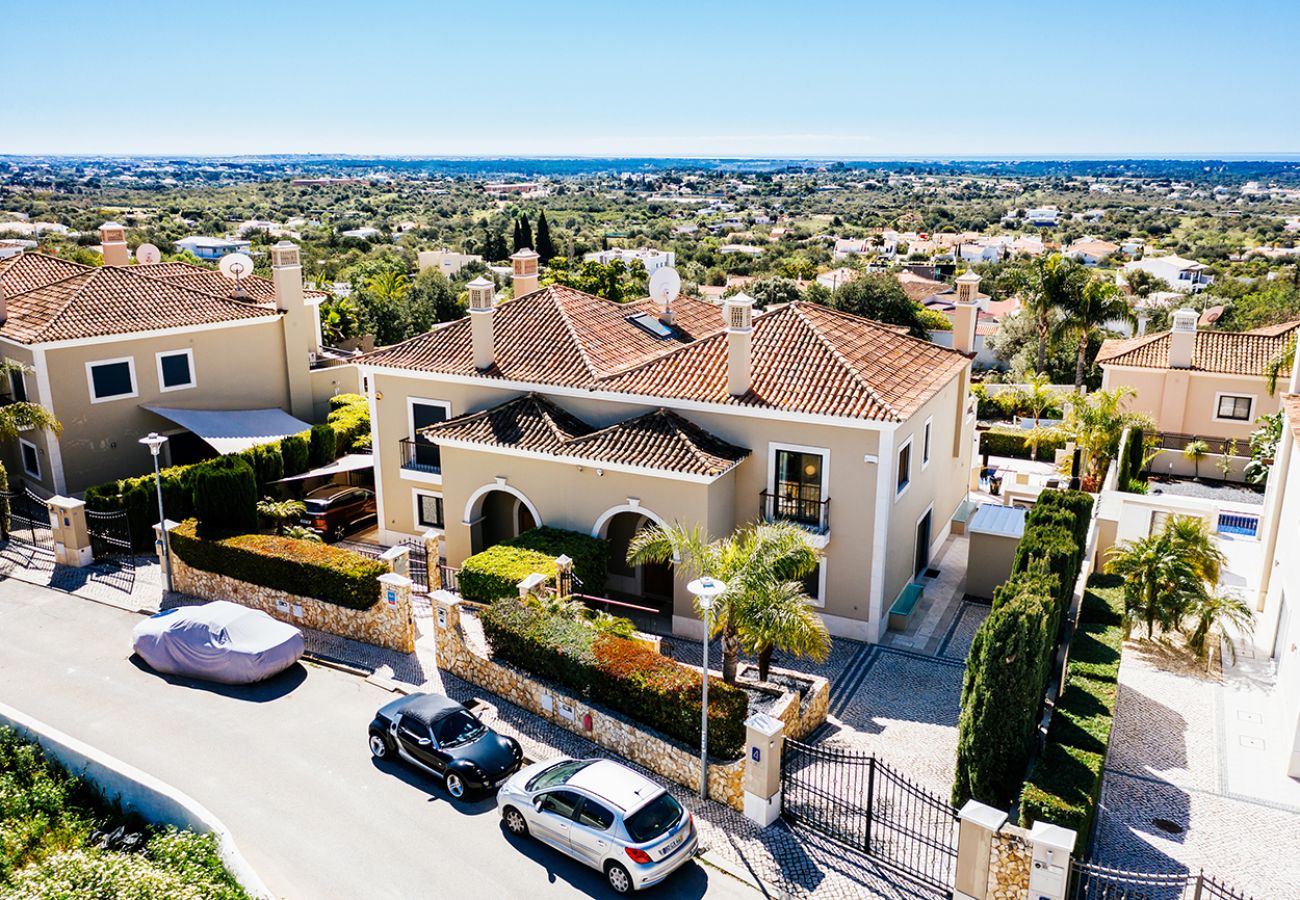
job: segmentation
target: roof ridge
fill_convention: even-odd
[[[803,312],[803,303],[797,301],[789,305],[798,317],[810,330],[819,343],[832,355],[853,381],[894,417],[899,420],[903,418],[892,404],[884,400],[878,393],[856,370],[843,353],[838,350],[820,330]],[[869,323],[874,327],[881,327],[869,320],[854,315],[853,319]],[[892,332],[896,336],[907,336]]]
[[[599,379],[599,375],[586,350],[585,345],[578,331],[559,297],[559,291],[555,288],[560,287],[588,297],[596,297],[563,285],[558,286],[553,284],[540,289],[534,293],[547,292],[572,340],[579,355],[589,375],[595,379]]]
[[[668,421],[673,429],[673,436],[698,462],[705,463],[709,462],[708,456],[696,442],[690,434],[689,429],[682,424],[693,425],[690,421],[678,415],[664,407],[659,407],[654,414]]]
[[[567,416],[584,427],[591,427],[579,417],[564,410],[541,393],[533,391],[521,397],[541,410],[543,420],[559,443],[563,444],[572,439],[564,433],[557,422],[555,414],[557,411]]]
[[[82,279],[82,283],[71,291],[58,308],[57,312],[46,321],[44,325],[35,331],[37,342],[64,317],[78,296],[94,276],[94,271],[83,271],[47,284],[11,298],[6,302],[11,302],[18,297],[23,297],[77,279]]]

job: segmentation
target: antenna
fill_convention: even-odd
[[[680,293],[681,281],[680,277],[674,268],[666,266],[657,269],[651,276],[649,282],[649,296],[664,308],[660,320],[669,326],[673,323],[672,300]]]
[[[233,296],[240,298],[248,297],[242,287],[242,278],[252,273],[254,265],[252,260],[248,255],[240,253],[231,253],[222,257],[219,264],[219,270],[223,276],[235,282],[235,291]]]
[[[142,265],[153,265],[161,262],[161,253],[158,247],[152,244],[147,243],[139,246],[136,251],[136,258],[138,263]]]

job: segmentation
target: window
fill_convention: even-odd
[[[644,843],[655,839],[668,831],[682,818],[683,809],[671,794],[664,792],[648,802],[625,820],[625,826],[630,837],[637,843]]]
[[[923,470],[928,464],[931,457],[931,445],[932,419],[927,419],[924,426],[923,435],[923,441],[922,464]]]
[[[811,599],[813,606],[824,607],[825,603],[824,592],[826,572],[825,574],[826,559],[822,556],[817,567],[802,580],[802,586],[804,593]]]
[[[128,398],[137,396],[137,391],[133,359],[129,358],[86,363],[87,374],[92,402],[101,402],[109,400]]]
[[[1235,421],[1251,421],[1252,406],[1254,397],[1249,396],[1218,394],[1216,418]]]
[[[192,349],[186,349],[178,351],[159,352],[156,356],[160,391],[170,391],[196,387],[194,372]]]
[[[405,716],[400,719],[399,726],[399,734],[403,737],[413,742],[418,743],[422,740],[429,741],[429,735],[427,727],[423,723]]]
[[[897,459],[896,493],[900,495],[905,491],[910,484],[911,476],[911,459],[912,441],[910,437],[900,448]]]
[[[416,491],[415,496],[415,518],[418,525],[428,528],[444,528],[443,499],[441,495]]]
[[[13,370],[9,372],[10,392],[12,399],[16,402],[27,402],[28,398],[25,381],[25,374],[20,370]]]
[[[774,458],[774,473],[772,506],[768,511],[770,517],[788,520],[817,527],[822,526],[822,510],[824,457],[821,453],[791,448],[776,448]]]
[[[558,790],[542,795],[540,810],[544,812],[552,813],[566,819],[572,818],[582,798],[577,793],[566,790]]]
[[[586,798],[576,821],[580,824],[601,831],[607,830],[613,825],[614,817],[612,812],[594,801]]]
[[[473,742],[483,735],[487,729],[475,716],[464,710],[456,710],[437,722],[433,729],[440,748],[452,748]]]
[[[450,416],[450,404],[443,401],[422,400],[414,398],[408,398],[410,437],[414,445],[411,462],[414,468],[427,470],[436,473],[440,471],[440,452],[438,446],[419,433],[421,429],[447,420]]]
[[[39,480],[42,476],[38,449],[33,443],[19,438],[23,469],[28,476]]]

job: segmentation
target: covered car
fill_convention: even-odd
[[[294,626],[277,621],[266,613],[226,601],[214,601],[202,605],[181,607],[160,612],[137,625],[134,630],[134,651],[154,670],[167,674],[190,676],[226,684],[248,684],[268,678],[292,666],[303,654],[305,647],[301,631]]]

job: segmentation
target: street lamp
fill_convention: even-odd
[[[165,588],[168,594],[173,593],[173,585],[169,546],[169,540],[164,509],[160,472],[159,455],[163,444],[168,440],[166,436],[161,436],[154,431],[139,440],[140,444],[147,445],[153,458],[161,533],[161,554],[164,568]]]
[[[702,679],[701,764],[700,799],[707,799],[708,754],[707,749],[708,718],[709,644],[711,627],[710,614],[715,598],[727,590],[727,584],[711,577],[702,577],[689,583],[686,588],[695,598],[704,615]]]

